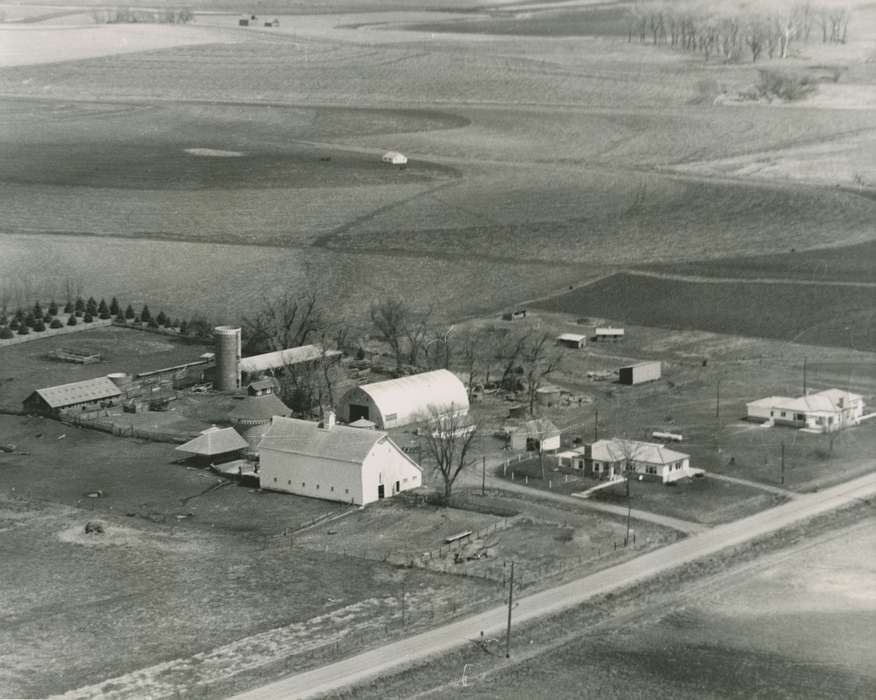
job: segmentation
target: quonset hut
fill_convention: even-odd
[[[442,369],[389,380],[363,385],[350,390],[342,397],[338,406],[338,417],[348,424],[363,419],[373,422],[378,430],[402,427],[418,422],[435,410],[441,415],[467,415],[469,408],[468,394],[465,387],[458,377],[448,370]]]

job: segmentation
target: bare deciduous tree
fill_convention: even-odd
[[[543,385],[543,380],[557,369],[561,361],[562,355],[557,349],[551,337],[547,334],[529,335],[521,350],[520,359],[526,384],[526,391],[530,416],[533,415],[538,389]]]
[[[449,502],[454,484],[461,473],[472,466],[477,460],[470,454],[478,431],[467,416],[462,415],[452,403],[449,407],[430,407],[420,418],[419,435],[425,447],[425,454],[433,462],[435,470],[441,478],[443,485],[443,498],[445,503]]]
[[[299,299],[287,293],[273,299],[264,298],[260,309],[252,316],[244,316],[241,320],[245,349],[250,353],[268,352],[301,346],[322,329],[322,312],[315,292],[310,292]]]

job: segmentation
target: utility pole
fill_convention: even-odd
[[[627,509],[626,530],[624,544],[626,546],[628,545],[631,527],[631,484],[632,472],[629,464],[627,464],[626,477],[626,489]]]
[[[594,432],[594,441],[598,441],[598,416],[599,418],[598,408],[595,409]]]
[[[509,585],[508,608],[506,642],[506,659],[510,657],[511,627],[513,596],[514,574],[514,562],[512,559]]]
[[[486,460],[485,456],[482,456],[482,496],[485,496],[485,478]]]
[[[403,581],[401,585],[402,591],[401,607],[402,615],[402,626],[405,627],[405,600],[406,596],[405,589],[405,582]]]
[[[781,455],[780,459],[781,479],[781,485],[784,486],[785,480],[785,445],[783,440],[781,443]]]
[[[803,363],[803,396],[805,397],[807,394],[807,360],[804,356]]]
[[[716,387],[716,419],[720,420],[720,385],[721,381],[718,377]]]

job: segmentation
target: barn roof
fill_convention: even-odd
[[[442,409],[448,408],[452,405],[462,411],[467,411],[469,404],[467,392],[463,383],[456,375],[445,369],[441,369],[363,385],[358,388],[371,398],[377,406],[385,419],[388,414],[397,414],[400,420],[404,417],[410,417],[432,406]]]
[[[297,419],[281,417],[274,417],[270,427],[260,442],[258,448],[338,461],[362,464],[374,445],[389,438],[386,433],[378,430],[364,430],[335,424],[332,428],[321,428],[318,423]]]
[[[688,458],[689,455],[669,449],[658,443],[613,438],[599,440],[591,444],[591,458],[596,461],[615,462],[628,459],[637,462],[662,465]]]
[[[247,448],[249,444],[232,428],[224,428],[212,427],[203,431],[195,438],[175,448],[179,451],[197,455],[210,456],[223,454]]]
[[[98,378],[70,383],[36,390],[34,393],[40,396],[50,408],[58,408],[116,397],[122,395],[119,389],[107,376]]]
[[[272,393],[259,396],[246,396],[235,400],[234,408],[229,412],[228,416],[232,421],[249,422],[268,422],[274,416],[288,416],[291,412],[278,396]]]
[[[298,347],[242,358],[239,365],[241,371],[249,374],[276,369],[304,362],[309,362],[317,360],[325,353],[326,357],[332,358],[340,356],[341,352],[337,350],[324,350],[320,345],[305,345]]]

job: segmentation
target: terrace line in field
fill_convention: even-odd
[[[422,470],[384,432],[336,425],[334,413],[329,412],[325,420],[319,423],[274,416],[270,427],[258,446],[261,488],[359,505],[364,505],[422,485]]]

